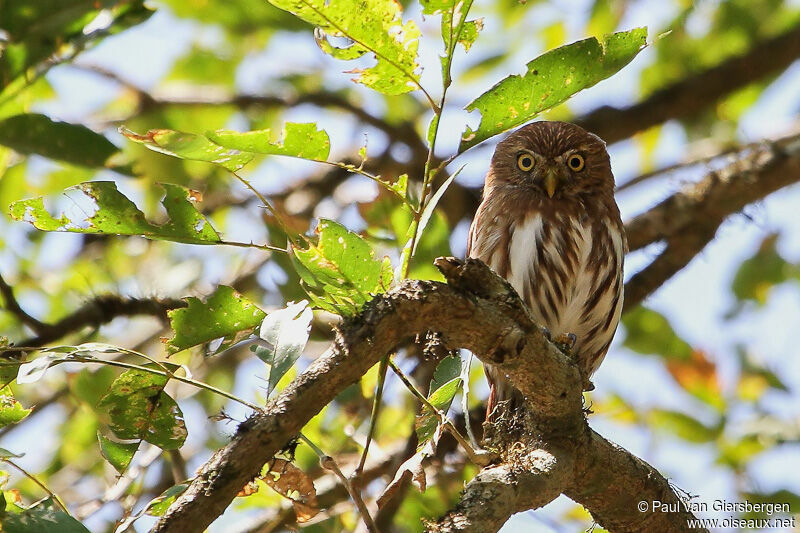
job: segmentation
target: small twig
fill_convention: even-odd
[[[10,459],[6,457],[2,457],[0,460],[8,464],[16,469],[32,481],[49,495],[64,512],[69,515],[70,514],[66,507],[57,495],[53,492],[33,475],[28,472]]]
[[[461,446],[470,460],[475,464],[482,467],[491,464],[498,456],[492,452],[478,448],[474,448],[467,439],[463,437],[451,421],[447,418],[446,414],[434,406],[419,390],[394,362],[390,358],[389,365],[396,374],[412,394],[419,399],[422,404],[433,412],[439,419],[440,424],[452,435]]]
[[[12,288],[3,278],[0,274],[0,294],[3,297],[5,309],[14,315],[24,324],[28,326],[37,334],[41,334],[47,330],[50,326],[40,321],[23,310],[16,299]]]
[[[385,380],[387,372],[389,357],[385,357],[380,363],[378,374],[378,380],[373,401],[368,431],[362,453],[358,464],[352,475],[356,479],[361,473],[366,463],[368,453],[375,429],[380,411]]]
[[[344,474],[334,459],[325,453],[301,432],[298,437],[304,442],[309,445],[319,458],[321,467],[326,470],[333,472],[340,480],[355,504],[367,529],[372,533],[378,533],[378,530],[372,517],[368,509],[359,492],[353,487],[351,482]]]

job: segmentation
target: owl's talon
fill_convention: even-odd
[[[572,333],[564,333],[555,338],[552,342],[565,347],[569,350],[573,349],[577,340],[577,336]]]

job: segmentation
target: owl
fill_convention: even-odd
[[[583,377],[585,390],[593,388],[589,379],[605,357],[619,321],[623,300],[623,260],[627,247],[624,229],[614,197],[614,179],[604,141],[576,125],[563,122],[538,121],[524,126],[509,135],[496,146],[486,178],[482,200],[470,229],[467,256],[482,260],[511,284],[529,308],[534,319],[547,329],[553,339],[568,340]],[[497,367],[485,365],[490,388],[487,418],[499,401],[510,400],[512,409],[521,403],[521,396]]]

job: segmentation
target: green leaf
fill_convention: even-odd
[[[714,441],[722,432],[723,426],[720,424],[714,427],[707,426],[698,420],[686,414],[675,411],[659,409],[654,409],[648,413],[647,417],[649,425],[656,429],[673,433],[684,440],[695,443],[705,443]]]
[[[647,28],[638,28],[630,31],[616,33],[606,36],[601,43],[594,37],[551,50],[528,63],[526,74],[508,76],[467,105],[465,109],[469,111],[478,110],[481,115],[481,121],[476,131],[468,127],[462,135],[459,151],[463,151],[495,135],[528,121],[541,112],[562,103],[572,95],[609,77],[629,63],[646,45]]]
[[[20,422],[30,414],[33,409],[26,409],[10,394],[0,393],[0,428]]]
[[[204,302],[194,297],[186,298],[188,307],[169,311],[170,325],[175,334],[167,343],[167,351],[171,354],[193,346],[223,337],[223,342],[218,351],[224,350],[251,334],[267,315],[251,301],[230,287],[222,285]]]
[[[140,445],[141,441],[137,441],[132,443],[124,443],[114,441],[106,437],[98,430],[97,435],[103,457],[121,474],[126,470]]]
[[[281,141],[273,141],[270,129],[242,133],[226,130],[221,130],[206,133],[207,137],[213,142],[225,148],[254,153],[290,156],[319,161],[326,161],[330,152],[330,140],[326,131],[317,129],[316,123],[285,123]]]
[[[29,222],[38,229],[45,231],[53,231],[97,234],[138,235],[149,239],[164,240],[193,244],[211,244],[221,242],[220,236],[205,217],[196,208],[191,201],[196,193],[186,188],[172,184],[160,184],[166,193],[162,203],[168,215],[168,221],[161,225],[149,222],[132,201],[118,191],[115,182],[96,181],[80,184],[76,188],[94,200],[97,208],[96,212],[84,220],[71,218],[64,213],[57,220],[45,209],[42,197],[18,201],[11,204],[10,215],[15,219]]]
[[[159,496],[150,502],[147,507],[145,513],[152,516],[162,516],[177,498],[179,496],[188,489],[189,485],[184,483],[170,487]]]
[[[377,61],[375,65],[366,69],[352,70],[356,81],[384,94],[395,95],[406,93],[419,87],[419,68],[417,58],[420,30],[414,21],[403,22],[401,4],[392,0],[269,0],[272,5],[289,12],[318,28],[315,34],[318,44],[323,51],[338,59],[352,60],[371,52]],[[351,43],[345,47],[336,47],[329,42],[325,34],[349,39]]]
[[[217,164],[230,171],[236,171],[240,169],[253,159],[252,154],[243,154],[236,150],[225,148],[213,142],[201,135],[165,129],[150,130],[143,136],[127,130],[120,130],[128,139],[144,145],[157,152],[187,160],[205,161]]]
[[[180,448],[185,440],[187,433],[182,413],[176,402],[164,392],[168,377],[136,369],[132,369],[121,374],[113,383],[109,391],[100,401],[98,408],[108,419],[109,427],[120,440],[144,440],[167,450]],[[167,363],[163,364],[172,371],[179,369],[178,365]],[[160,366],[148,364],[149,369],[160,370]]]
[[[391,263],[388,258],[376,259],[370,245],[362,238],[335,221],[323,219],[319,222],[316,230],[319,235],[318,243],[309,245],[307,249],[292,247],[293,264],[298,272],[313,303],[323,309],[345,316],[352,316],[375,294],[387,291],[392,281]]]
[[[272,392],[279,381],[293,365],[303,352],[309,337],[310,325],[313,318],[313,311],[307,306],[308,302],[304,300],[297,303],[289,302],[285,308],[268,314],[261,325],[260,337],[269,344],[269,348],[255,346],[255,353],[259,358],[270,366],[270,370],[268,382],[267,397]]]
[[[429,402],[440,411],[447,413],[455,396],[461,388],[461,362],[460,357],[452,355],[445,358],[438,364],[431,382],[428,398]],[[418,438],[418,449],[422,448],[434,435],[440,419],[428,406],[423,406],[422,411],[415,421],[415,426]]]
[[[794,278],[800,273],[800,269],[795,265],[786,261],[779,253],[776,246],[779,234],[771,234],[763,240],[757,252],[740,265],[734,277],[731,288],[737,299],[741,301],[752,301],[761,306],[765,304],[772,287]]]
[[[626,334],[624,346],[636,352],[643,354],[656,354],[666,359],[691,360],[693,351],[690,345],[678,336],[664,316],[653,310],[640,306],[625,314],[622,319]]]
[[[50,497],[18,513],[6,513],[2,518],[3,533],[89,533],[88,529],[66,512]]]
[[[38,154],[53,159],[64,161],[72,164],[90,167],[105,167],[108,159],[119,151],[117,147],[103,136],[81,125],[52,121],[49,117],[39,114],[19,114],[0,121],[0,143],[9,147],[23,154]]]
[[[19,458],[24,456],[24,454],[16,454],[4,448],[0,448],[0,459],[11,458]],[[6,473],[2,471],[0,471],[0,479],[3,479],[3,475]]]

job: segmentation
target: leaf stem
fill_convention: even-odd
[[[400,379],[408,389],[424,406],[432,411],[439,419],[439,423],[443,425],[452,435],[464,450],[468,458],[475,464],[479,466],[486,466],[491,463],[495,456],[492,452],[474,448],[467,439],[463,437],[447,416],[427,399],[411,381],[409,377],[391,360],[389,360],[389,365],[393,371]]]
[[[189,378],[176,375],[171,372],[158,370],[126,362],[100,359],[95,357],[90,357],[79,355],[68,358],[56,359],[53,363],[72,362],[80,362],[102,364],[122,368],[136,370],[173,379],[219,395],[248,407],[256,411],[263,411],[262,407],[256,405],[233,394],[217,388],[211,385]],[[120,352],[135,355],[144,355],[133,351],[120,348]]]
[[[32,481],[49,495],[53,500],[66,514],[71,515],[66,507],[59,497],[35,476],[31,474],[7,457],[2,457],[0,460],[8,464],[16,469]]]

